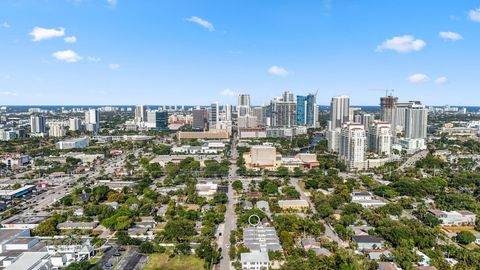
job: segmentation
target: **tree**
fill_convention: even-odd
[[[318,204],[316,207],[317,212],[318,214],[321,218],[325,218],[333,214],[334,214],[334,210],[330,205],[326,204]]]
[[[281,166],[277,168],[276,172],[277,176],[284,177],[288,175],[289,173],[289,171],[287,167]]]
[[[150,254],[155,252],[155,248],[153,244],[150,242],[144,242],[140,244],[139,249],[140,252],[146,254]]]
[[[191,249],[188,243],[180,243],[175,246],[175,250],[174,252],[178,254],[187,255],[191,253]]]
[[[281,231],[280,234],[279,239],[284,249],[289,250],[290,250],[293,248],[295,243],[293,238],[291,234],[289,232],[285,231]]]
[[[167,240],[173,240],[179,242],[183,242],[188,240],[192,236],[196,235],[195,227],[193,222],[184,218],[172,218],[166,223],[163,233]]]
[[[299,199],[300,197],[300,193],[294,188],[296,187],[289,186],[288,187],[282,188],[282,192],[287,198],[292,199]]]
[[[227,203],[228,199],[227,195],[225,193],[221,192],[217,192],[214,194],[213,201],[218,204],[219,203],[223,204]]]
[[[476,239],[475,235],[473,233],[469,231],[462,231],[458,233],[456,237],[456,241],[460,243],[461,244],[466,244],[464,245],[471,243],[475,241]]]
[[[243,185],[241,181],[239,180],[235,180],[232,184],[232,186],[235,191],[239,192],[243,189]]]

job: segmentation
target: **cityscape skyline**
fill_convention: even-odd
[[[286,1],[273,4],[269,2],[241,5],[234,3],[197,3],[193,1],[150,3],[135,3],[127,1],[67,1],[1,1],[0,6],[0,56],[4,60],[0,72],[0,97],[3,105],[32,105],[51,104],[64,105],[144,104],[156,99],[158,104],[180,104],[207,105],[215,99],[222,104],[234,104],[239,93],[251,93],[252,103],[257,105],[286,90],[302,95],[318,90],[317,104],[328,104],[331,97],[340,94],[349,95],[355,105],[378,105],[378,89],[393,88],[402,100],[421,100],[427,105],[477,105],[469,97],[475,93],[476,76],[475,69],[479,59],[475,52],[480,43],[478,2],[456,1],[454,6],[448,3],[403,1],[397,4],[350,1],[346,2],[332,1],[306,2],[299,6]],[[135,20],[126,20],[139,12],[144,16]],[[244,19],[255,16],[255,23]],[[435,12],[430,11],[434,4]]]

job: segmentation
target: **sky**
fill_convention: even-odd
[[[419,100],[428,105],[480,105],[480,0],[392,0],[388,1],[376,0],[230,0],[0,0],[0,105],[115,105],[130,104],[205,105],[215,101],[225,104],[235,104],[237,93],[250,93],[253,105],[266,103],[286,90],[301,95],[318,91],[317,104],[328,104],[334,95],[349,95],[354,105],[378,105],[380,96],[385,94],[384,89],[393,89],[401,101]]]

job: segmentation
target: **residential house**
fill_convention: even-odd
[[[357,250],[368,250],[383,249],[385,244],[385,240],[383,238],[375,236],[369,235],[354,235],[356,236],[352,236],[352,242],[356,244],[357,246]]]
[[[270,262],[269,260],[268,253],[266,252],[257,251],[253,251],[251,252],[245,253],[241,253],[241,265],[243,270],[267,270],[271,267],[269,267]]]

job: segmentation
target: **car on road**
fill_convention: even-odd
[[[117,250],[117,251],[121,252],[119,251],[123,251],[127,250],[123,247],[118,247]]]
[[[113,264],[108,262],[103,265],[103,269],[108,270],[113,269]]]

